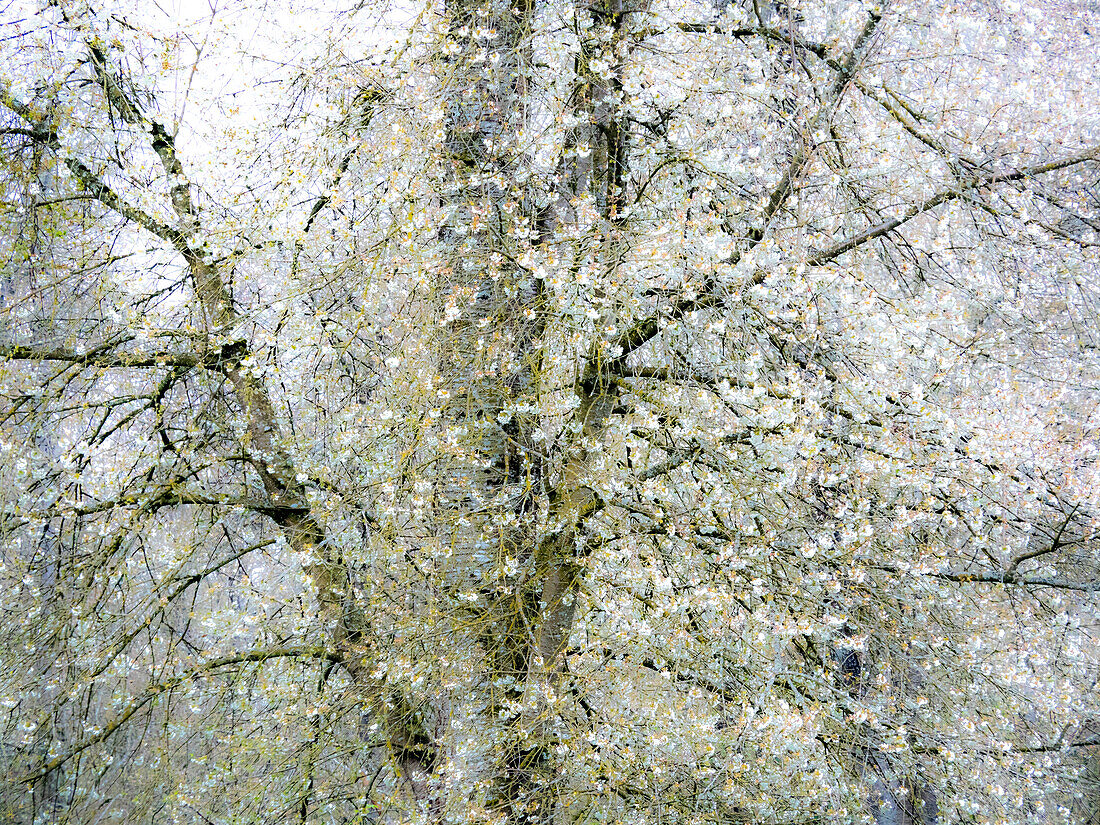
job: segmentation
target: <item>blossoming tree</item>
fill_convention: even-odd
[[[449,0],[441,4],[97,6],[25,0],[3,10],[0,314],[2,709],[3,814],[17,822],[876,822],[881,823],[1082,821],[1093,813],[1100,728],[1096,697],[1098,276],[1100,109],[1095,91],[1097,12],[1085,3],[650,3],[639,0]]]

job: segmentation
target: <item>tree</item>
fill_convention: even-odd
[[[277,26],[257,26],[254,6],[212,7],[200,17],[56,2],[8,7],[3,81],[3,544],[5,814],[16,821],[585,822],[1082,821],[1095,783],[1097,528],[1097,158],[1094,11],[1066,6],[671,3],[451,1],[442,5],[267,8]]]

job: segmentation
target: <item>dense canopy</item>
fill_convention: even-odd
[[[1100,817],[1100,715],[1097,604],[1100,575],[1100,7],[1085,0],[806,0],[503,0],[150,3],[12,0],[0,7],[0,818],[17,823],[860,823],[1069,823]]]

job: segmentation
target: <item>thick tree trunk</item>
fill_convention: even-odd
[[[572,114],[576,119],[556,171],[556,200],[537,214],[529,214],[535,196],[514,181],[528,179],[514,141],[524,125],[532,7],[527,3],[453,1],[448,7],[450,19],[445,68],[446,138],[450,223],[442,230],[450,261],[438,284],[444,325],[441,341],[440,382],[448,401],[443,442],[457,445],[452,462],[442,465],[438,499],[440,523],[458,566],[449,573],[452,587],[479,587],[483,597],[480,636],[485,655],[487,696],[483,710],[487,728],[498,727],[487,804],[517,822],[550,822],[556,803],[550,723],[562,657],[573,623],[580,569],[576,549],[580,524],[598,500],[584,482],[589,452],[580,445],[567,453],[554,489],[547,489],[538,439],[541,423],[528,413],[539,393],[543,330],[542,283],[515,263],[536,243],[552,247],[559,229],[573,221],[575,199],[591,195],[601,224],[594,265],[615,266],[625,143],[617,109],[625,15],[620,0],[598,0],[577,10],[593,19],[576,61]],[[578,445],[600,439],[612,406],[608,385],[594,369],[577,383],[580,423]],[[538,529],[540,511],[550,531]],[[574,151],[585,144],[592,152]]]
[[[445,399],[441,441],[451,446],[450,455],[437,465],[437,528],[451,553],[446,583],[454,588],[483,586],[510,556],[514,562],[524,553],[541,466],[530,444],[537,422],[519,409],[537,393],[540,319],[538,283],[514,263],[530,244],[524,228],[525,192],[517,186],[516,135],[524,123],[523,102],[531,7],[509,2],[484,3],[456,0],[447,6],[450,19],[443,68],[446,132],[443,150],[446,163],[445,197],[450,216],[440,233],[445,259],[436,286],[440,309],[438,394]]]
[[[525,124],[525,99],[533,6],[525,2],[454,0],[448,4],[449,23],[444,62],[446,197],[451,217],[441,232],[446,264],[437,284],[441,313],[439,385],[446,399],[440,442],[455,446],[451,455],[438,465],[437,514],[439,536],[450,555],[445,586],[478,592],[476,631],[485,659],[476,712],[498,751],[484,755],[488,808],[515,821],[542,820],[552,808],[533,792],[535,770],[544,755],[527,745],[522,716],[511,709],[522,703],[531,662],[537,594],[531,574],[545,467],[536,441],[542,423],[527,411],[535,408],[542,356],[542,284],[516,263],[531,249],[530,195],[525,189],[516,139]]]

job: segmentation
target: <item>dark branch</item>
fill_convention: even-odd
[[[847,252],[862,246],[872,240],[887,235],[914,219],[945,203],[961,198],[981,188],[1002,183],[1021,181],[1095,160],[1100,156],[1100,146],[1094,146],[1077,154],[1038,165],[1000,173],[988,174],[973,178],[965,185],[943,190],[910,207],[905,213],[862,231],[824,250],[811,255],[805,263],[809,266],[819,266],[829,262]]]
[[[282,647],[234,654],[209,661],[175,677],[150,685],[140,694],[133,698],[122,713],[109,722],[97,733],[80,741],[62,753],[39,766],[33,773],[24,777],[22,782],[31,783],[43,778],[71,759],[90,747],[106,740],[115,733],[139,711],[165,693],[183,684],[210,675],[223,668],[239,664],[260,663],[279,658],[309,658],[340,662],[344,658],[337,652],[321,647]]]
[[[1100,581],[1076,581],[1049,577],[1020,575],[1009,570],[963,571],[948,570],[926,571],[903,570],[895,565],[873,565],[874,569],[898,575],[914,575],[925,576],[958,583],[972,583],[999,584],[1030,587],[1040,587],[1085,592],[1100,592]]]
[[[203,368],[219,370],[228,362],[223,348],[200,354],[174,353],[132,353],[96,350],[82,351],[63,347],[49,348],[31,346],[15,345],[0,348],[0,360],[17,361],[61,362],[110,369],[145,368]]]

